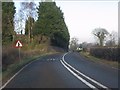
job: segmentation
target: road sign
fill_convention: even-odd
[[[21,48],[23,46],[20,40],[17,40],[15,46],[17,48]]]
[[[23,46],[20,40],[17,40],[15,46],[17,49],[18,47],[19,59],[21,61],[20,48]]]

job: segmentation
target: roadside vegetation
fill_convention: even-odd
[[[69,45],[71,51],[81,51],[80,53],[91,60],[97,62],[102,63],[118,68],[118,60],[120,60],[120,57],[118,48],[119,44],[116,44],[116,41],[114,33],[109,33],[106,29],[102,28],[95,28],[92,33],[96,38],[97,42],[93,44],[94,43],[91,43],[83,42],[79,44],[78,42],[79,40],[75,37],[71,39],[70,44],[69,43],[70,37],[68,28],[64,20],[64,14],[60,8],[61,7],[57,7],[55,2],[40,2],[38,7],[34,2],[20,2],[20,7],[19,11],[16,11],[16,9],[14,5],[14,2],[2,2],[2,71],[0,74],[2,73],[2,77],[3,84],[12,76],[19,70],[28,63],[37,59],[37,58],[41,58],[45,55],[56,53],[62,53],[68,51]],[[20,59],[19,56],[19,49],[15,48],[16,40],[20,40],[23,45],[20,49]],[[108,36],[109,40],[105,40]],[[25,23],[25,28],[23,24],[23,23]]]
[[[70,37],[69,34],[67,27],[64,21],[64,17],[62,12],[59,7],[57,7],[55,2],[40,2],[39,5],[40,3],[39,7],[36,7],[36,4],[33,2],[21,2],[20,7],[20,9],[18,13],[16,13],[16,10],[13,2],[2,2],[2,78],[3,84],[12,76],[19,70],[28,63],[44,56],[45,55],[56,53],[62,53],[68,50],[69,40]],[[20,47],[20,59],[19,56],[19,49],[14,47],[16,46],[15,45],[17,40],[20,40],[23,45],[21,49]],[[24,31],[22,23],[25,22],[25,34],[23,31],[23,29]],[[36,19],[37,15],[39,17]]]
[[[118,61],[107,60],[105,59],[98,58],[94,56],[90,55],[90,53],[88,52],[80,52],[80,54],[86,58],[88,59],[86,60],[91,60],[91,61],[96,63],[105,65],[109,67],[118,68],[119,68],[120,64],[119,65]]]
[[[47,55],[53,54],[56,53],[61,53],[59,52],[55,52],[57,51],[52,52],[54,51],[48,52],[33,51],[29,52],[31,51],[27,51],[27,53],[25,52],[21,52],[21,57],[19,60],[18,55],[18,50],[11,50],[13,51],[9,51],[7,52],[11,54],[10,55],[5,57],[3,57],[4,62],[5,61],[7,61],[2,63],[6,63],[1,67],[3,67],[2,70],[2,82],[3,84],[11,77],[23,67],[27,64],[38,59],[39,57],[39,59]],[[4,59],[5,58],[9,58],[8,59]],[[5,65],[7,66],[4,66]]]
[[[118,34],[115,32],[109,33],[106,29],[102,28],[95,28],[92,33],[95,37],[96,40],[97,38],[97,42],[95,43],[90,43],[84,42],[79,44],[78,42],[79,40],[75,37],[71,39],[70,46],[70,50],[73,51],[80,52],[80,54],[87,58],[89,59],[87,60],[91,60],[98,63],[105,64],[105,65],[113,67],[118,68],[120,67],[120,62],[119,64],[120,57],[119,53],[120,49],[120,42],[118,40],[118,36],[115,36]]]

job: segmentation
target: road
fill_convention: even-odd
[[[32,63],[30,64],[17,74],[4,88],[91,88],[97,90],[101,89],[102,88],[110,89],[111,88],[118,88],[118,70],[99,64],[94,63],[88,60],[82,56],[78,53],[72,53],[71,52],[64,54],[60,54],[48,55],[40,59],[38,59]]]

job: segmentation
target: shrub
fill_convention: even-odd
[[[119,53],[118,52],[119,50],[118,49],[120,48],[116,47],[95,47],[90,49],[90,54],[93,56],[100,58],[109,60],[118,61],[118,60],[120,57],[120,55],[118,55]]]
[[[2,67],[3,71],[7,69],[8,66],[14,63],[19,61],[19,54],[17,49],[12,47],[11,48],[7,48],[3,47],[2,52],[2,65],[3,69]],[[21,58],[23,56],[21,52]]]

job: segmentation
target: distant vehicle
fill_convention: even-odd
[[[79,47],[75,50],[78,52],[82,51],[84,49]]]

